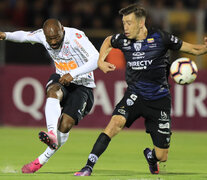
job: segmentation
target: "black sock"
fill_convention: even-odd
[[[92,170],[93,168],[93,167],[101,154],[105,151],[111,139],[109,136],[104,133],[101,133],[98,138],[95,144],[94,145],[92,150],[88,158],[86,166],[89,166]]]

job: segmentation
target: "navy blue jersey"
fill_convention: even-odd
[[[139,96],[140,95],[147,100],[155,100],[163,97],[169,95],[169,90],[168,79],[170,63],[169,60],[168,50],[179,50],[182,45],[182,41],[176,37],[166,32],[156,29],[149,29],[146,39],[142,40],[133,40],[129,39],[123,34],[116,34],[112,36],[111,43],[112,47],[120,49],[124,54],[126,62],[126,81],[128,85],[128,89]]]

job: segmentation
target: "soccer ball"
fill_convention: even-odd
[[[189,84],[193,82],[196,78],[197,76],[198,70],[197,66],[193,60],[192,62],[189,58],[183,57],[178,59],[173,62],[170,68],[170,73],[173,80],[178,84],[184,85],[185,84]]]

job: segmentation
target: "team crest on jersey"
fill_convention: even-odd
[[[136,51],[140,51],[142,45],[140,44],[142,43],[134,43],[134,47]]]
[[[63,54],[64,55],[68,56],[70,52],[69,51],[69,47],[65,45],[63,47],[63,52],[62,50]]]

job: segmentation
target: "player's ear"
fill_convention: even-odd
[[[139,21],[139,26],[142,27],[144,26],[145,22],[144,18],[140,18]]]

